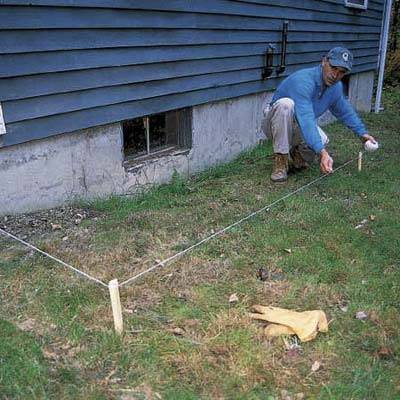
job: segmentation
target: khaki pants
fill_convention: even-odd
[[[313,162],[315,158],[315,154],[311,148],[305,143],[299,126],[294,115],[294,108],[295,104],[293,100],[289,98],[281,98],[275,102],[272,106],[268,105],[263,109],[264,118],[262,122],[262,128],[267,138],[271,138],[273,142],[273,147],[274,153],[288,154],[293,147],[297,147],[303,159],[309,163]],[[326,145],[329,141],[328,137],[322,129],[318,126],[318,130],[323,144]]]

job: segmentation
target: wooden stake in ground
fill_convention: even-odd
[[[362,161],[363,153],[361,150],[358,155],[358,171],[360,172],[362,169]]]
[[[118,280],[114,279],[110,281],[108,286],[109,288],[111,303],[113,315],[115,330],[118,334],[122,334],[123,330],[123,325],[122,312],[119,291],[119,287]]]

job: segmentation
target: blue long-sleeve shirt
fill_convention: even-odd
[[[360,136],[367,133],[365,126],[349,102],[344,95],[342,82],[338,82],[328,88],[323,82],[322,75],[322,67],[320,65],[316,67],[300,70],[292,74],[283,81],[277,89],[272,99],[271,105],[279,99],[284,97],[291,98],[295,104],[295,116],[299,125],[305,141],[308,146],[312,148],[314,152],[319,153],[324,148],[317,127],[317,118],[329,109],[335,117],[341,121],[357,135]]]

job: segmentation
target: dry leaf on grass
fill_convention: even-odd
[[[229,354],[229,348],[226,347],[221,345],[216,345],[210,349],[211,353],[212,353],[217,356],[225,356]]]
[[[129,388],[113,389],[110,391],[124,393],[118,399],[125,400],[144,400],[142,399],[151,400],[161,400],[162,396],[157,392],[153,391],[150,385],[144,383],[135,388]]]
[[[364,227],[364,226],[368,221],[368,219],[363,219],[356,227],[355,225],[355,229],[359,229],[363,227]]]
[[[234,304],[232,303],[237,303],[239,301],[238,297],[236,293],[233,293],[229,298],[229,303]]]
[[[190,328],[194,328],[199,326],[200,325],[200,321],[197,319],[188,319],[184,321],[184,323],[185,327]]]
[[[318,371],[321,367],[321,363],[318,361],[314,361],[314,362],[311,367],[312,372],[314,372]]]
[[[378,325],[382,325],[382,323],[380,319],[378,313],[377,315],[376,311],[375,311],[371,310],[368,316],[369,320]]]
[[[286,390],[281,390],[280,396],[279,400],[297,400],[301,400],[305,399],[305,397],[304,393],[300,393],[302,392],[293,395],[291,394]],[[271,396],[266,399],[268,400],[274,400],[274,399],[278,400],[275,397]]]
[[[16,324],[19,329],[23,331],[29,332],[34,330],[36,326],[36,322],[34,319],[30,318],[22,322]]]
[[[269,271],[262,267],[260,267],[257,272],[257,278],[261,280],[262,281],[266,281],[269,277]]]
[[[393,350],[390,347],[386,346],[381,346],[377,352],[374,354],[379,358],[384,359],[388,359],[392,357],[394,353],[393,354]]]
[[[53,231],[57,230],[61,230],[62,228],[63,227],[59,224],[51,224],[51,228]]]
[[[358,311],[355,316],[358,320],[364,321],[368,319],[368,315],[363,311]]]
[[[45,359],[57,361],[60,357],[61,356],[54,351],[46,348],[42,350],[43,355]]]
[[[214,210],[218,209],[219,207],[219,205],[218,204],[214,202],[210,202],[208,205],[208,208]]]
[[[295,358],[299,356],[300,356],[301,352],[301,348],[295,347],[294,347],[286,351],[286,356],[290,358]]]
[[[185,332],[182,328],[176,327],[172,328],[167,329],[167,330],[175,335],[179,336],[183,336]]]

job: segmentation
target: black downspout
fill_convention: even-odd
[[[282,28],[281,49],[281,55],[280,64],[276,71],[278,75],[284,72],[286,68],[286,59],[287,45],[288,29],[289,21],[284,21],[283,24]]]

